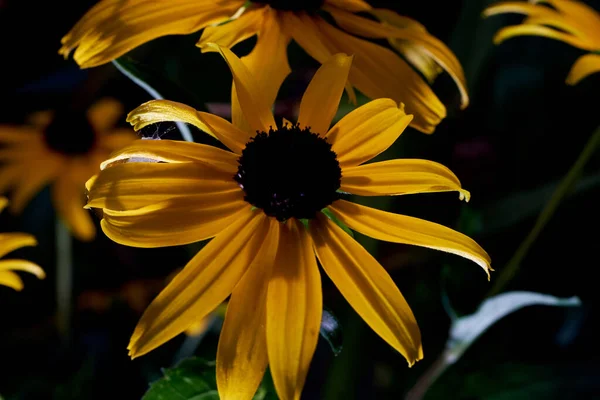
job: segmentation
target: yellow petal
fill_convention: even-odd
[[[338,10],[330,7],[326,9],[333,17],[340,27],[356,35],[376,39],[384,38],[391,39],[391,44],[408,42],[412,45],[411,50],[423,52],[437,62],[443,69],[447,71],[457,85],[461,94],[461,107],[465,108],[469,101],[464,73],[461,64],[449,48],[442,42],[417,25],[417,29],[407,29],[405,21],[401,18],[402,28],[393,25],[397,18],[389,15],[393,11],[383,10],[379,14],[376,9],[372,12],[387,23],[376,22],[343,10]],[[399,45],[398,50],[402,50],[403,46]],[[426,71],[430,76],[432,71]]]
[[[11,252],[23,247],[28,246],[36,246],[37,242],[34,236],[29,234],[23,233],[0,233],[0,257],[3,257]]]
[[[85,202],[83,190],[85,188],[79,183],[71,181],[68,177],[60,177],[54,184],[52,188],[52,194],[53,204],[58,214],[68,228],[77,239],[83,241],[90,241],[94,239],[96,230],[88,210],[83,209]]]
[[[398,243],[420,246],[455,254],[468,259],[481,266],[489,277],[491,259],[487,253],[472,239],[463,234],[441,225],[421,219],[382,211],[342,200],[338,200],[328,208],[350,228],[375,239]]]
[[[580,82],[584,78],[594,73],[600,72],[600,54],[587,54],[578,58],[572,67],[566,80],[566,83],[570,85],[575,85]]]
[[[276,128],[273,116],[270,110],[266,97],[258,83],[251,73],[247,66],[230,50],[213,43],[207,43],[206,46],[207,51],[218,51],[226,61],[232,74],[237,96],[240,106],[245,118],[249,125],[252,133],[259,131],[268,132],[270,127]]]
[[[267,6],[258,35],[256,44],[250,54],[241,58],[254,78],[263,95],[268,106],[272,106],[282,83],[291,71],[287,57],[287,47],[290,41],[289,35],[283,31],[277,11]],[[235,85],[232,86],[232,122],[241,129],[252,132],[240,106]]]
[[[312,132],[319,134],[323,136],[328,132],[331,122],[337,111],[342,94],[346,85],[350,68],[352,64],[352,57],[344,54],[336,54],[328,60],[318,69],[303,96],[300,106],[298,121],[302,127],[310,127]]]
[[[350,35],[331,25],[319,17],[313,17],[323,40],[328,41],[335,51],[354,55],[353,65],[350,72],[350,82],[358,89],[368,97],[373,99],[382,98],[391,98],[398,102],[404,102],[408,113],[414,114],[414,118],[411,122],[411,126],[425,133],[432,133],[440,122],[446,115],[446,108],[422,77],[394,52],[384,47]]]
[[[170,163],[182,163],[197,162],[219,171],[229,174],[235,174],[238,168],[238,155],[212,146],[196,143],[168,140],[136,140],[129,145],[113,153],[109,159],[104,161],[101,165],[101,169],[108,169],[114,163],[124,160],[132,159],[131,162],[150,161],[158,161]]]
[[[182,332],[192,324],[212,311],[229,296],[254,259],[267,233],[268,224],[263,213],[249,211],[238,219],[206,245],[150,304],[139,321],[131,338],[128,348],[132,358],[141,356],[161,345]]]
[[[40,158],[28,160],[30,162],[22,166],[19,180],[16,184],[11,197],[11,202],[9,206],[12,213],[20,213],[34,196],[44,187],[48,184],[59,174],[61,167],[64,163],[62,157],[49,153],[47,154],[40,154]]]
[[[499,44],[508,39],[519,36],[535,36],[544,37],[561,41],[570,45],[586,50],[593,50],[593,49],[588,42],[570,34],[558,31],[548,27],[536,25],[517,25],[504,28],[497,32],[494,38],[494,43]]]
[[[235,152],[241,151],[251,135],[246,132],[240,130],[222,118],[212,114],[197,111],[193,108],[181,103],[165,100],[154,100],[143,104],[128,114],[127,121],[133,125],[136,131],[154,123],[166,121],[173,121],[186,122],[211,135],[219,140]]]
[[[0,125],[0,141],[3,145],[7,145],[20,143],[27,142],[38,141],[42,138],[42,134],[39,129],[22,126]]]
[[[223,47],[231,48],[238,43],[251,37],[259,31],[263,19],[268,9],[267,7],[262,7],[245,11],[240,17],[223,24],[209,26],[205,28],[199,41],[196,45],[201,48],[203,52],[210,49],[204,49],[205,43],[215,43]]]
[[[124,113],[123,105],[118,100],[110,98],[103,98],[94,103],[87,111],[87,116],[88,120],[96,132],[103,132],[115,126]]]
[[[568,1],[546,0],[546,2],[563,14],[568,21],[576,25],[584,32],[588,39],[596,44],[596,48],[600,48],[600,13],[589,5],[581,1]]]
[[[177,34],[191,34],[213,23],[224,21],[243,5],[244,0],[171,0],[167,3],[158,3],[154,0],[136,0],[124,2],[120,0],[102,0],[90,9],[68,34],[62,38],[59,53],[66,57],[75,47],[74,59],[83,68],[94,67],[108,62],[147,42],[162,36]]]
[[[37,277],[39,279],[44,279],[46,275],[44,271],[41,267],[34,263],[26,260],[14,259],[4,260],[0,261],[0,273],[7,271],[22,271],[30,273]]]
[[[352,12],[370,11],[372,8],[368,3],[362,0],[325,0],[325,4],[333,6]]]
[[[469,192],[461,188],[460,180],[446,167],[435,162],[417,159],[396,159],[391,160],[344,168],[340,190],[354,194],[367,196],[398,195],[416,193],[423,193],[453,191],[458,191],[461,199],[469,200],[470,196]]]
[[[284,400],[299,399],[318,339],[322,312],[322,292],[320,275],[309,236],[302,223],[291,218],[286,224],[281,226],[280,246],[268,287],[266,333],[270,369],[278,396]]]
[[[8,199],[6,197],[2,196],[0,196],[0,213],[8,204]]]
[[[242,200],[243,195],[239,191],[235,193],[225,193],[221,195],[201,196],[191,197],[187,203],[173,202],[164,202],[131,211],[122,211],[104,210],[101,226],[104,233],[112,240],[121,244],[135,247],[150,248],[190,244],[213,237],[245,214],[251,206]]]
[[[100,151],[106,152],[108,154],[121,149],[128,145],[134,141],[138,138],[134,131],[129,128],[120,128],[116,129],[112,129],[104,134],[98,136],[98,144]]]
[[[327,133],[326,137],[332,145],[332,149],[337,155],[338,160],[342,169],[360,164],[373,158],[391,146],[412,120],[412,115],[405,114],[403,105],[398,106],[392,99],[376,99],[352,111],[343,118]]]
[[[359,244],[334,223],[320,213],[317,219],[310,222],[310,230],[314,243],[315,252],[323,268],[348,302],[370,327],[389,344],[403,355],[411,366],[423,358],[420,333],[417,323],[409,306],[389,275],[377,261]]]
[[[17,291],[21,291],[23,288],[23,283],[20,277],[16,273],[9,271],[0,271],[0,285],[6,286],[11,288]]]
[[[227,310],[219,341],[217,353],[217,369],[216,376],[219,395],[224,399],[238,400],[245,399],[252,399],[263,377],[268,362],[265,327],[266,321],[266,306],[267,288],[279,241],[279,222],[270,217],[269,222],[269,230],[264,242],[251,266],[233,291]]]
[[[88,208],[106,208],[119,211],[130,210],[170,200],[179,200],[184,202],[192,196],[200,196],[237,191],[241,191],[231,175],[214,169],[209,166],[199,163],[150,163],[141,162],[114,165],[102,171],[95,180],[89,194]]]

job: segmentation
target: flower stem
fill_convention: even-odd
[[[534,226],[512,257],[506,266],[498,274],[492,287],[487,296],[490,297],[501,292],[504,288],[514,277],[518,272],[522,261],[546,225],[550,220],[554,214],[562,200],[568,195],[573,186],[579,178],[585,166],[593,154],[600,143],[600,127],[598,127],[587,142],[579,156],[566,175],[561,181],[549,200],[538,217]]]
[[[68,343],[70,334],[72,295],[73,282],[72,265],[72,239],[69,231],[60,218],[56,218],[56,232],[55,230],[56,250],[56,292],[57,314],[57,324],[58,330],[65,343]]]

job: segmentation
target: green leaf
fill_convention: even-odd
[[[327,342],[330,346],[335,356],[339,355],[342,350],[343,344],[342,333],[342,329],[340,324],[338,320],[335,316],[331,311],[327,309],[323,309],[322,319],[320,329],[320,334]]]
[[[352,237],[354,237],[354,235],[350,228],[337,218],[329,209],[325,208],[320,211],[324,214],[332,221],[338,225],[341,228],[348,234]]]
[[[209,361],[196,357],[191,357],[180,362],[176,367],[163,370],[164,377],[154,382],[143,396],[142,400],[219,400],[216,382],[216,363],[213,361]],[[265,400],[274,399],[272,391],[263,384],[257,391],[253,400]]]
[[[164,377],[152,383],[150,387],[143,397],[143,400],[165,400],[169,399],[178,400],[208,400],[219,399],[216,386],[215,369],[215,362],[208,361],[200,358],[193,357],[193,358],[186,359],[173,368],[163,370]]]

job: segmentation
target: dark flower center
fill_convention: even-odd
[[[301,129],[298,125],[288,125],[276,130],[270,129],[268,133],[260,132],[248,142],[239,159],[238,172],[234,178],[245,192],[245,200],[249,203],[282,222],[290,218],[305,219],[314,218],[318,212],[339,198],[337,191],[341,183],[341,170],[336,154],[327,140],[310,131],[310,128]]]
[[[48,147],[60,153],[68,155],[76,155],[87,154],[93,147],[96,141],[96,134],[86,117],[85,113],[80,111],[60,110],[56,114],[49,126],[44,130],[44,138]]]
[[[270,5],[274,9],[289,11],[303,11],[314,12],[319,10],[324,4],[324,0],[261,0],[259,1],[254,1],[257,3]]]

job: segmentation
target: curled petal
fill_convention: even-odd
[[[572,67],[566,80],[566,83],[570,85],[575,85],[583,79],[591,74],[600,72],[600,54],[587,54],[578,58]]]

